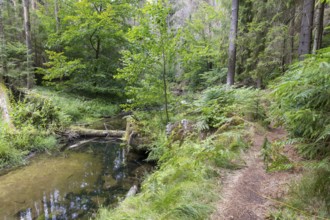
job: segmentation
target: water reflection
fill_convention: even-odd
[[[74,219],[87,219],[93,216],[99,206],[112,204],[123,198],[131,186],[136,182],[137,174],[135,171],[140,165],[145,163],[137,157],[131,157],[131,160],[125,161],[124,151],[120,148],[119,143],[108,142],[110,143],[101,142],[103,143],[90,143],[75,151],[66,152],[56,157],[44,156],[37,158],[28,166],[11,172],[3,176],[0,176],[0,219],[19,219],[26,220],[39,219],[51,220]]]

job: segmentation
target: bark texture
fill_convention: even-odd
[[[227,85],[231,86],[232,85],[234,84],[235,71],[236,63],[236,41],[238,26],[238,16],[239,4],[239,0],[232,0],[232,8],[231,25],[229,39],[229,55],[228,68],[227,81]]]
[[[301,27],[299,45],[298,51],[299,59],[302,60],[304,59],[304,55],[312,53],[311,52],[312,31],[313,26],[313,22],[314,8],[315,0],[304,0],[303,7],[302,16]]]
[[[313,53],[317,52],[315,51],[321,48],[323,32],[324,28],[323,26],[324,20],[324,16],[325,2],[320,2],[318,6],[317,13],[315,20],[315,32],[313,46]]]

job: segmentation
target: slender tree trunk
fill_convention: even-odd
[[[298,51],[299,59],[302,60],[304,59],[304,55],[312,53],[311,52],[312,30],[313,26],[313,17],[315,0],[304,0],[303,7],[302,17],[301,26],[300,38]]]
[[[36,0],[31,0],[31,3],[30,1],[31,8],[33,11],[37,9],[37,5]]]
[[[101,40],[99,36],[96,36],[97,40],[96,49],[95,53],[96,51],[96,57],[95,55],[96,59],[99,59],[100,52],[101,46]]]
[[[163,85],[164,95],[165,107],[166,121],[166,125],[169,121],[168,106],[167,90],[167,86],[166,71],[166,59],[164,46],[163,39],[162,41],[162,50],[163,66]]]
[[[17,5],[16,0],[12,0],[10,1],[14,4],[13,5],[15,9]]]
[[[0,0],[0,63],[1,67],[0,71],[0,81],[2,81],[2,77],[4,76],[5,70],[5,37],[4,32],[3,15],[3,0]]]
[[[236,63],[236,42],[238,26],[238,16],[239,4],[239,0],[232,0],[232,8],[231,25],[229,39],[229,53],[228,68],[227,81],[227,85],[231,86],[232,85],[234,84],[235,71]]]
[[[296,6],[294,3],[291,14],[292,16],[290,23],[290,30],[289,34],[290,42],[289,60],[288,61],[290,65],[293,61],[294,53],[295,35],[295,22],[296,10]]]
[[[27,70],[28,74],[27,75],[27,87],[28,89],[32,88],[33,82],[33,76],[31,72],[30,74],[31,68],[31,56],[32,52],[31,33],[30,15],[29,4],[29,0],[23,0],[24,21],[25,39],[27,50]]]
[[[323,27],[324,16],[325,2],[320,2],[318,6],[317,15],[315,21],[315,32],[313,46],[313,53],[315,54],[317,50],[321,48],[322,39],[323,31],[324,28]]]
[[[286,38],[283,39],[282,52],[282,56],[281,67],[282,73],[284,73],[286,69],[285,67],[286,65]]]
[[[58,15],[59,9],[58,0],[55,0],[54,5],[54,11],[56,23],[56,33],[58,34],[60,30],[60,19]]]

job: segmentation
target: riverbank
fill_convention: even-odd
[[[57,92],[54,88],[36,87],[34,90],[21,92],[16,90],[17,94],[11,94],[10,99],[12,108],[10,114],[15,130],[0,120],[0,169],[2,169],[19,166],[28,163],[29,155],[40,152],[55,152],[61,149],[67,137],[62,138],[62,134],[72,125],[87,126],[93,126],[93,124],[100,124],[100,119],[104,117],[109,118],[116,115],[119,111],[118,104],[99,99],[89,99],[81,95],[65,92]],[[109,124],[104,121],[103,124]],[[103,130],[108,129],[103,127]]]

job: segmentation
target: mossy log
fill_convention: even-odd
[[[124,136],[125,132],[126,131],[118,130],[99,130],[91,129],[80,127],[71,127],[69,131],[66,133],[71,133],[75,134],[73,136],[93,137],[118,137],[120,138]]]

